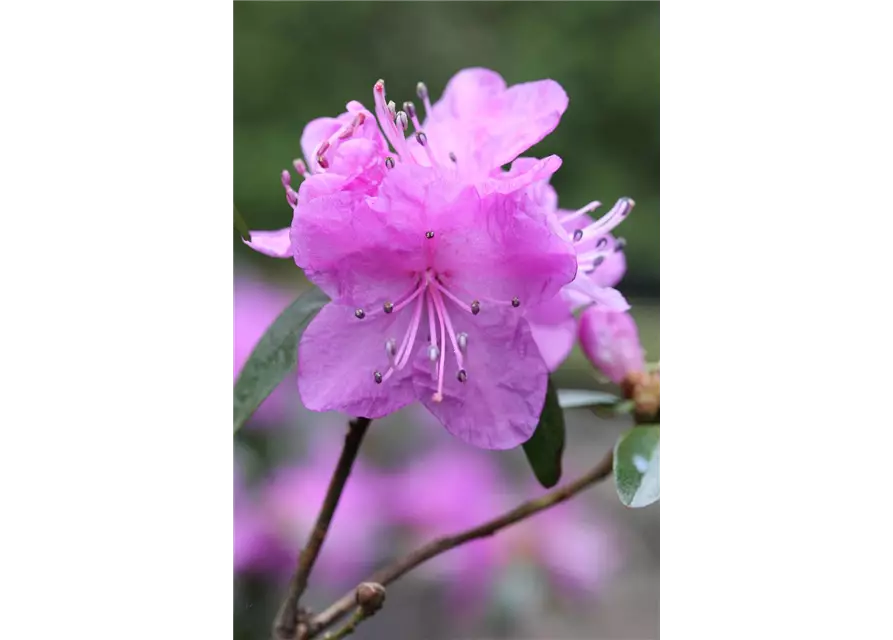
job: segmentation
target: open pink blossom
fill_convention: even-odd
[[[376,83],[374,115],[356,100],[347,103],[347,111],[336,118],[318,118],[305,127],[301,140],[304,159],[296,159],[293,164],[298,175],[304,179],[298,191],[292,189],[290,172],[283,169],[281,177],[287,200],[294,210],[298,202],[345,190],[372,193],[389,168],[400,162],[447,166],[456,179],[475,183],[481,194],[513,191],[533,182],[548,178],[560,165],[560,158],[553,156],[535,162],[530,171],[509,178],[494,170],[509,162],[555,129],[568,104],[567,95],[558,83],[549,79],[509,86],[496,71],[480,68],[472,68],[459,71],[448,83],[441,99],[432,106],[425,83],[418,83],[417,92],[428,114],[422,125],[414,102],[406,101],[399,110],[395,103],[386,101],[383,80]],[[249,246],[272,257],[292,257],[290,227],[274,231],[252,231]],[[412,126],[416,134],[407,139],[404,133]]]
[[[593,222],[589,214],[601,205],[595,201],[576,211],[558,209],[558,196],[547,178],[530,184],[517,195],[521,208],[537,219],[545,218],[556,234],[572,243],[575,249],[578,268],[575,278],[556,295],[527,310],[525,315],[530,325],[534,338],[549,369],[555,370],[570,353],[576,338],[577,324],[573,316],[573,311],[592,305],[608,310],[624,311],[630,307],[625,298],[613,287],[621,280],[626,268],[623,239],[615,239],[610,232],[630,214],[635,202],[629,198],[621,198],[608,213]],[[536,161],[530,158],[518,158],[505,176],[524,175]]]
[[[234,382],[238,377],[242,368],[261,337],[278,316],[289,304],[294,296],[289,294],[286,290],[276,287],[258,277],[238,272],[234,279]],[[280,423],[286,417],[289,404],[286,381],[278,387],[260,406],[252,417],[250,425],[268,425]]]
[[[548,215],[532,215],[519,195],[527,186],[546,179],[561,165],[556,156],[528,163],[505,177],[492,173],[553,129],[566,106],[566,96],[553,81],[508,88],[490,72],[471,70],[456,85],[449,85],[442,103],[450,108],[431,108],[425,89],[420,90],[429,115],[423,130],[414,107],[406,102],[402,111],[386,101],[383,81],[374,85],[375,119],[355,105],[356,115],[339,129],[320,127],[314,164],[299,191],[289,233],[253,236],[252,246],[270,255],[290,256],[332,300],[311,323],[300,342],[299,387],[305,406],[320,411],[336,410],[376,419],[419,399],[455,436],[482,448],[511,448],[530,438],[542,411],[548,372],[522,313],[553,296],[575,277],[577,266],[571,237],[555,233]],[[371,130],[363,129],[360,142],[372,140],[371,154],[345,159],[345,148],[361,129],[376,120],[392,151],[386,156]],[[528,125],[525,132],[479,125],[495,118]],[[470,105],[482,106],[484,117],[476,119]],[[452,143],[473,139],[476,142],[451,150]],[[405,138],[410,125],[416,130],[410,139]]]
[[[593,365],[614,382],[619,384],[628,373],[644,371],[645,365],[644,351],[641,345],[635,321],[628,312],[618,312],[592,307],[585,310],[580,318],[579,337],[583,352]]]
[[[382,497],[387,486],[374,470],[358,459],[342,495],[313,574],[313,581],[334,589],[354,586],[372,569],[384,541],[383,537],[385,524]],[[282,545],[291,551],[291,557],[283,566],[283,575],[293,569],[298,550],[306,543],[323,502],[339,452],[340,439],[336,439],[312,447],[306,460],[300,465],[277,470],[266,487],[263,502],[264,514],[272,524]]]

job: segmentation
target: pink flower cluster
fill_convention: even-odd
[[[387,99],[383,80],[373,85],[374,111],[353,100],[338,118],[321,118],[308,124],[300,141],[306,159],[293,163],[302,182],[295,192],[288,170],[281,175],[288,203],[294,208],[291,226],[276,232],[253,231],[250,246],[268,255],[292,259],[331,299],[303,334],[299,350],[298,383],[304,406],[317,411],[337,411],[373,418],[382,417],[418,400],[454,435],[475,447],[510,449],[529,439],[535,429],[544,401],[549,371],[567,355],[574,338],[573,308],[592,304],[605,311],[625,312],[629,305],[612,286],[624,269],[622,245],[609,234],[633,208],[633,201],[624,197],[597,222],[587,218],[598,202],[571,213],[557,209],[557,196],[547,182],[562,163],[556,155],[541,159],[518,157],[556,128],[569,100],[562,87],[550,79],[510,86],[496,73],[485,69],[465,69],[450,80],[441,99],[432,105],[426,87],[420,82],[417,93],[424,106],[424,118],[411,101],[398,106]]]

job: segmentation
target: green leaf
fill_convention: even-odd
[[[562,471],[561,460],[565,443],[565,427],[563,411],[559,403],[558,395],[550,378],[548,384],[545,402],[537,427],[530,439],[523,444],[523,449],[537,479],[543,487],[549,488],[555,486],[560,479]]]
[[[591,390],[569,389],[559,389],[557,393],[559,404],[563,409],[587,407],[599,405],[611,405],[616,403],[621,399],[613,394],[605,392]]]
[[[658,424],[634,427],[618,440],[614,453],[614,475],[617,492],[622,503],[629,507],[640,508],[659,500],[660,492],[659,482],[660,428]]]
[[[247,224],[234,205],[234,226],[244,240],[249,241],[251,240],[250,231]]]
[[[261,338],[246,362],[234,387],[234,432],[238,430],[284,378],[296,365],[298,344],[303,331],[320,310],[330,300],[319,288],[314,287],[301,295],[281,313]]]

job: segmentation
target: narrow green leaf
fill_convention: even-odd
[[[611,405],[616,403],[621,399],[617,396],[610,393],[592,390],[568,389],[560,389],[557,391],[559,404],[563,409],[588,407],[599,405]]]
[[[249,228],[247,224],[235,206],[234,207],[234,226],[244,240],[249,241],[251,240],[250,232]]]
[[[538,425],[531,438],[523,444],[523,449],[535,475],[540,484],[547,488],[553,487],[559,482],[562,471],[562,458],[565,442],[565,427],[563,411],[559,403],[558,395],[550,378],[548,385],[545,402]]]
[[[618,439],[614,454],[614,476],[617,491],[621,501],[626,506],[636,508],[647,506],[658,500],[660,496],[659,476],[660,452],[660,425],[636,426]]]
[[[261,338],[246,362],[234,387],[234,432],[238,430],[284,378],[296,365],[298,343],[303,332],[312,319],[330,299],[315,286],[301,295],[276,319]]]

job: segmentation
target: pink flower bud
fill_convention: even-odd
[[[631,315],[627,312],[608,311],[592,305],[581,314],[579,326],[579,339],[584,353],[593,365],[615,383],[619,384],[628,373],[644,370],[644,353],[640,343],[636,325]]]

